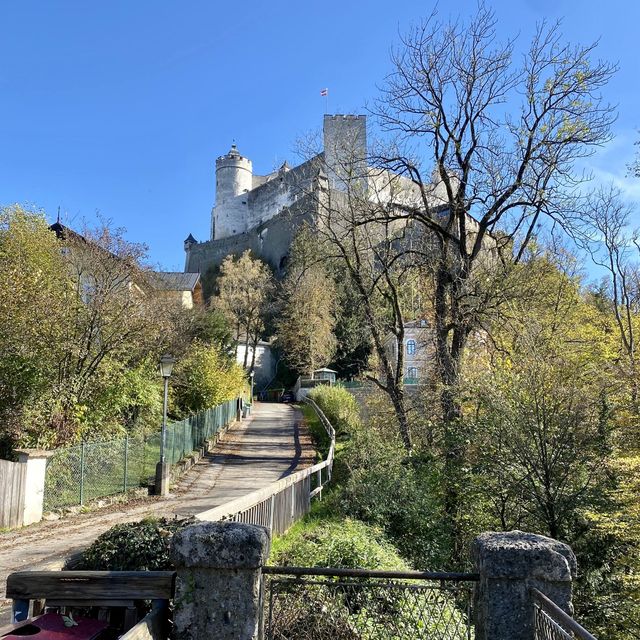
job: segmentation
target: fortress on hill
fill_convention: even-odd
[[[317,194],[319,189],[341,190],[341,167],[362,163],[359,175],[368,176],[369,188],[379,179],[379,171],[374,177],[366,166],[367,146],[366,115],[325,115],[323,125],[323,152],[293,168],[285,162],[278,170],[264,176],[254,174],[251,160],[241,155],[234,143],[228,153],[216,159],[216,183],[215,204],[211,213],[210,236],[208,240],[199,242],[190,234],[183,244],[186,253],[185,272],[202,273],[218,265],[230,254],[238,255],[248,249],[281,273],[285,267],[291,244],[300,226],[305,223],[314,224],[319,200]],[[407,188],[408,197],[412,200],[417,197],[415,186],[408,180],[400,178]],[[437,196],[438,187],[433,187],[432,195]],[[400,199],[406,200],[407,194]]]

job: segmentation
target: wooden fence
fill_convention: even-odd
[[[9,528],[22,526],[23,522],[23,515],[25,503],[26,475],[27,465],[23,463],[4,460],[0,460],[0,486],[2,489],[0,492],[0,528]]]
[[[331,440],[330,448],[326,459],[322,462],[297,472],[265,487],[221,506],[196,515],[197,519],[204,521],[229,521],[260,525],[268,528],[275,535],[281,535],[297,520],[309,512],[311,499],[321,495],[324,486],[331,478],[335,447],[335,431],[328,419],[313,400],[306,397],[305,401],[313,407]]]

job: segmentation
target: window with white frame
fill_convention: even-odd
[[[407,377],[411,379],[417,379],[418,377],[418,369],[415,367],[409,367],[407,370]]]
[[[412,339],[411,339],[407,341],[406,346],[407,355],[414,355],[416,352],[416,341]]]

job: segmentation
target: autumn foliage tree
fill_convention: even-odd
[[[243,344],[244,348],[243,368],[253,370],[257,343],[265,331],[265,323],[269,313],[274,289],[273,277],[268,265],[256,258],[247,250],[240,256],[229,255],[223,261],[217,281],[218,294],[212,300],[213,307],[222,310],[234,331],[237,345]],[[250,350],[253,354],[250,362],[249,357]]]
[[[295,238],[292,248],[286,276],[281,286],[279,306],[280,311],[276,326],[277,340],[289,365],[300,374],[311,375],[314,370],[328,364],[334,355],[336,346],[334,331],[336,323],[336,288],[322,255],[308,230],[304,230]]]

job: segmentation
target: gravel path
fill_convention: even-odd
[[[55,521],[45,521],[0,535],[0,624],[6,621],[6,600],[3,601],[7,575],[15,571],[31,569],[57,561],[85,548],[99,535],[115,524],[138,520],[150,515],[167,517],[192,515],[215,507],[260,488],[313,463],[314,451],[310,437],[302,425],[302,414],[298,409],[285,404],[255,403],[252,416],[229,430],[213,452],[205,456],[173,487],[169,498],[147,497]]]

